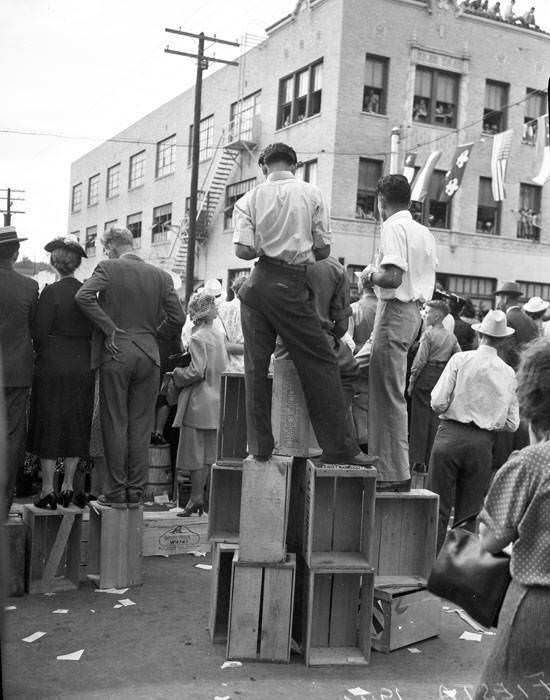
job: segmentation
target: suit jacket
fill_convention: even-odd
[[[519,365],[520,354],[523,347],[528,343],[538,337],[538,333],[536,325],[520,307],[512,307],[506,311],[507,325],[515,329],[515,334],[503,344],[499,352],[500,357],[509,365],[511,365],[516,371]]]
[[[81,310],[95,325],[92,341],[92,352],[91,365],[93,370],[112,357],[119,362],[125,362],[125,348],[131,343],[138,347],[156,364],[160,366],[159,352],[157,339],[168,339],[180,330],[185,320],[185,315],[168,273],[144,261],[132,252],[119,258],[100,262],[89,279],[80,288],[75,298]],[[105,337],[111,335],[116,328],[124,332],[117,334],[116,343],[121,350],[117,355],[111,356],[104,348]]]
[[[13,269],[11,262],[0,260],[0,347],[3,360],[3,377],[4,385],[8,387],[27,387],[32,384],[33,366],[33,351],[31,339],[31,327],[34,321],[38,298],[38,285],[36,281],[20,274]]]

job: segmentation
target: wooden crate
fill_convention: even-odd
[[[267,461],[257,461],[250,455],[243,463],[243,468],[239,542],[240,544],[239,557],[241,562],[261,562],[265,564],[282,562],[286,561],[286,536],[291,479],[292,458],[275,456]]]
[[[194,515],[187,518],[179,518],[174,513],[166,512],[145,512],[143,522],[142,553],[144,557],[153,556],[170,556],[198,550],[203,551],[208,551],[208,529],[209,519],[207,515],[200,516]]]
[[[25,505],[23,509],[23,519],[27,527],[26,564],[26,591],[30,593],[69,590],[78,588],[79,582],[81,528],[82,520],[82,510],[74,507],[49,510],[38,508],[33,505]]]
[[[294,458],[292,464],[291,485],[289,503],[289,511],[287,529],[287,551],[291,553],[302,553],[304,545],[305,496],[307,485],[307,460],[304,458]]]
[[[372,628],[372,645],[374,649],[386,653],[440,635],[442,603],[440,599],[428,592],[425,588],[406,581],[407,577],[404,577],[404,586],[400,586],[393,576],[393,582],[384,588],[383,580],[377,577],[374,592],[374,598]]]
[[[227,645],[227,658],[288,663],[290,659],[292,618],[296,561],[295,555],[291,555],[283,562],[275,564],[253,564],[240,561],[240,553],[236,552],[233,561],[233,569]]]
[[[90,505],[87,576],[99,589],[112,588],[121,588],[139,585],[142,583],[142,573],[141,562],[143,531],[143,507],[135,508],[114,508],[102,506],[96,502]]]
[[[217,437],[217,463],[239,466],[247,455],[246,410],[244,374],[223,373],[221,377],[220,411],[219,426]]]
[[[220,464],[216,463],[212,466],[211,473],[209,504],[208,536],[211,541],[232,542],[238,542],[241,512],[242,468],[242,459],[238,465]]]
[[[212,546],[212,571],[209,624],[209,635],[212,643],[226,643],[228,631],[231,588],[233,557],[238,547],[236,543],[214,542]]]
[[[372,618],[374,575],[372,571],[340,573],[306,568],[302,614],[302,648],[307,666],[326,665],[365,665],[369,663],[371,646],[370,629]]]
[[[8,518],[5,523],[0,526],[6,545],[8,568],[8,574],[4,579],[7,583],[6,592],[8,596],[23,596],[25,592],[25,565],[26,537],[27,527],[21,518],[18,516],[15,518]]]
[[[339,571],[352,571],[357,567],[364,569],[372,566],[371,544],[374,521],[374,510],[376,479],[377,473],[374,468],[337,465],[319,466],[308,460],[304,513],[304,544],[303,551],[307,565],[311,568],[327,567]]]

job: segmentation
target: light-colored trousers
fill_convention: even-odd
[[[369,453],[380,457],[377,467],[379,481],[402,481],[410,478],[408,446],[407,406],[405,396],[407,361],[408,351],[418,334],[421,325],[420,306],[417,302],[406,303],[394,300],[379,300],[375,320],[369,374],[369,404],[368,419]]]

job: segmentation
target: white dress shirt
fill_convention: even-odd
[[[396,289],[386,289],[375,286],[375,291],[378,297],[383,300],[397,299],[403,302],[418,301],[422,302],[429,301],[432,297],[435,283],[436,253],[436,247],[435,238],[428,228],[414,221],[409,210],[401,210],[389,217],[382,225],[381,238],[381,254],[377,266],[394,265],[403,271],[402,284]]]
[[[331,240],[329,211],[319,187],[295,178],[291,172],[281,171],[270,174],[266,181],[243,195],[234,206],[233,219],[234,231],[233,242],[248,246],[254,249],[258,255],[281,260],[290,264],[306,264],[315,262],[314,249],[330,245]]]
[[[475,350],[457,353],[451,357],[431,394],[431,407],[441,420],[451,420],[468,424],[473,422],[480,428],[486,430],[507,430],[513,432],[519,427],[519,417],[518,400],[516,394],[516,379],[514,370],[498,357],[496,349],[484,344]]]

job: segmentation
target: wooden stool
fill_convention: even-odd
[[[28,528],[27,537],[27,556],[26,589],[28,593],[43,592],[53,592],[78,588],[79,582],[81,529],[82,525],[82,510],[74,507],[52,510],[42,509],[32,505],[24,505],[23,519]]]
[[[143,529],[143,507],[135,508],[114,508],[102,506],[95,501],[90,507],[88,555],[88,577],[99,589],[114,588],[124,588],[142,584],[141,564]]]

